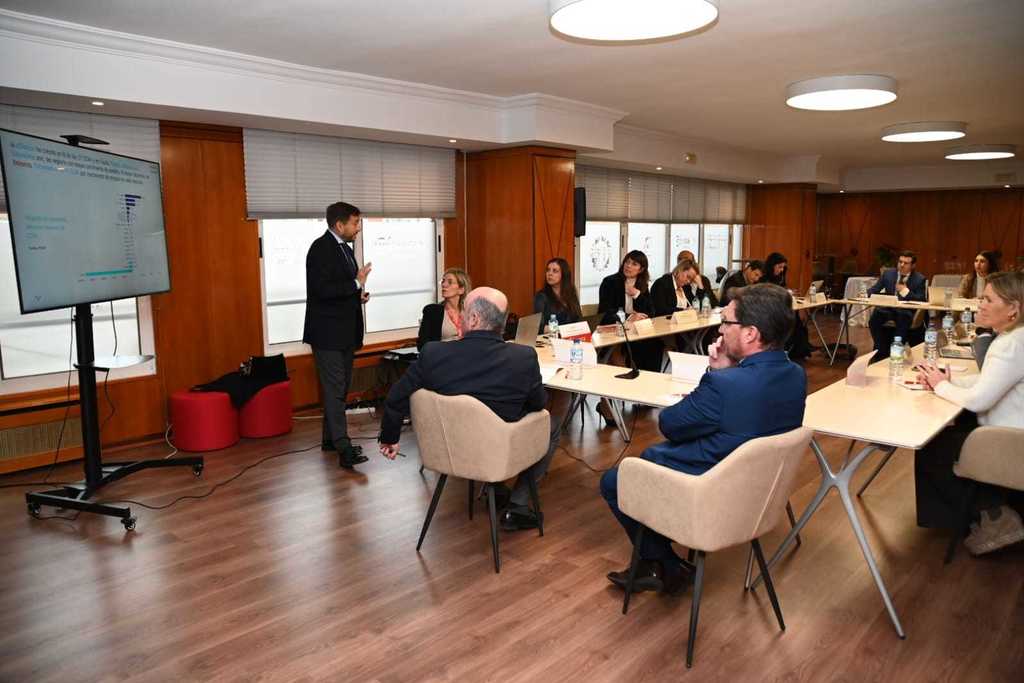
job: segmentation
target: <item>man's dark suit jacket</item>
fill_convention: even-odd
[[[599,289],[598,313],[602,315],[600,324],[614,324],[617,320],[616,314],[619,308],[625,309],[625,277],[619,272],[608,276],[603,279]],[[643,292],[633,300],[633,312],[643,313],[649,316],[654,314],[649,292]]]
[[[742,270],[735,273],[725,280],[722,287],[723,293],[720,304],[722,308],[726,307],[732,298],[730,290],[735,288],[748,286]]]
[[[651,297],[654,316],[668,315],[678,310],[676,291],[676,285],[673,275],[669,272],[658,278],[651,287]],[[689,285],[683,288],[684,294],[692,307],[699,309],[701,300],[709,293],[705,290],[699,287],[694,294]],[[712,297],[708,297],[710,303]]]
[[[356,281],[357,272],[353,254],[351,260],[346,255],[345,248],[329,230],[311,244],[306,257],[306,281],[307,297],[303,337],[302,341],[314,348],[336,351],[347,350],[357,350],[362,347],[364,326],[361,299],[361,291]]]
[[[906,284],[909,290],[906,296],[901,295],[896,293],[896,286],[899,278],[898,269],[890,269],[885,271],[876,283],[868,290],[868,294],[879,294],[896,295],[899,301],[927,301],[926,282],[924,276],[915,270],[911,272],[907,279]],[[885,310],[893,315],[910,319],[914,317],[915,311],[886,308]]]
[[[668,441],[646,448],[641,457],[675,470],[695,475],[703,474],[745,442],[754,438],[782,433],[802,426],[806,396],[806,376],[803,368],[789,360],[785,351],[761,351],[744,359],[737,366],[705,373],[696,389],[680,402],[662,411],[659,416],[659,429]]]
[[[485,331],[469,331],[460,340],[428,343],[422,349],[417,360],[389,392],[385,402],[380,441],[389,444],[398,443],[403,418],[410,413],[409,399],[421,387],[443,395],[468,395],[478,399],[506,422],[515,422],[531,412],[543,409],[546,405],[546,395],[543,387],[537,353],[533,348],[504,342],[499,334]]]

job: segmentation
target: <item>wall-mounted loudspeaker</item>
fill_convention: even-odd
[[[585,188],[581,187],[576,187],[574,194],[574,237],[581,237],[585,235],[586,229],[586,201]]]

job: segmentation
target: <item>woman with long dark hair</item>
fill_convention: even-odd
[[[981,251],[975,257],[973,270],[964,276],[961,282],[959,290],[959,298],[980,298],[984,291],[987,279],[990,275],[999,271],[999,256],[997,252],[991,251]]]
[[[546,263],[545,274],[545,286],[535,294],[533,305],[533,313],[541,313],[541,331],[548,322],[553,314],[560,325],[582,320],[582,314],[577,291],[573,281],[572,272],[568,263],[564,258],[556,257],[551,259]]]
[[[786,288],[786,277],[788,270],[788,261],[784,255],[778,252],[772,252],[765,260],[765,270],[761,281],[771,283]]]
[[[623,309],[630,321],[649,317],[652,312],[649,289],[650,277],[647,257],[642,251],[634,250],[626,254],[618,272],[604,278],[599,289],[598,312],[602,315],[601,324],[610,324],[616,322],[618,309]]]

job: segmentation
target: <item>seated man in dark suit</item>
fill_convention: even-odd
[[[722,286],[722,295],[720,299],[720,305],[724,308],[731,300],[733,295],[731,291],[732,290],[759,283],[764,274],[765,267],[762,261],[756,260],[751,260],[744,266],[742,270],[732,275],[725,280]]]
[[[886,270],[876,284],[868,290],[868,294],[880,294],[895,295],[901,301],[927,301],[925,278],[915,270],[917,256],[911,251],[902,251],[899,256],[897,269]],[[909,339],[909,334],[915,311],[891,308],[875,307],[869,320],[869,326],[875,350],[872,362],[888,358],[891,345],[895,336],[900,336],[906,344]],[[891,321],[895,324],[891,329],[885,325]]]
[[[803,369],[788,359],[782,347],[794,323],[792,298],[786,290],[771,284],[757,284],[732,291],[732,300],[722,312],[721,335],[709,350],[710,368],[694,391],[678,403],[662,411],[659,417],[659,430],[669,440],[647,448],[639,457],[686,474],[702,475],[748,440],[786,432],[802,425],[806,396],[806,377]],[[675,592],[685,585],[688,573],[666,537],[648,530],[643,539],[634,591],[654,590]],[[619,510],[617,502],[617,467],[603,474],[600,492],[632,541],[638,524]],[[608,579],[625,588],[629,568],[625,571],[609,573]]]
[[[507,314],[507,297],[496,289],[481,287],[471,291],[465,298],[463,316],[463,338],[445,343],[429,341],[421,350],[418,359],[387,394],[381,426],[380,453],[391,460],[396,456],[403,418],[410,414],[410,396],[422,388],[444,395],[468,395],[478,399],[506,422],[516,422],[529,413],[546,408],[547,397],[542,382],[537,354],[533,348],[504,342],[502,338]],[[507,509],[502,513],[502,527],[508,530],[536,527],[536,513],[528,507],[529,496],[528,479],[520,474],[512,491]],[[552,444],[544,458],[529,469],[538,482],[545,474],[558,442],[560,421],[552,417]]]

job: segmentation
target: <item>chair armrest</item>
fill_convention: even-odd
[[[1015,428],[991,426],[981,426],[971,432],[961,449],[959,461],[954,465],[954,471],[957,476],[1017,490],[1024,490],[1024,430]]]
[[[685,546],[701,548],[699,504],[701,490],[706,488],[707,477],[690,475],[653,463],[638,457],[629,457],[620,464],[618,474],[618,506],[622,512],[649,528]]]

